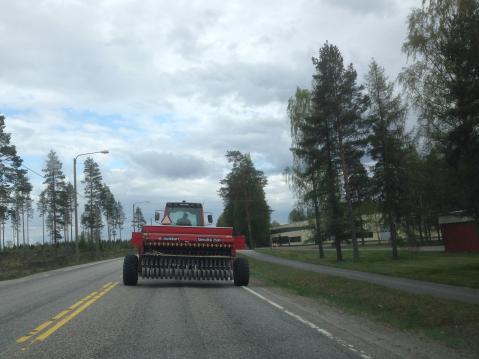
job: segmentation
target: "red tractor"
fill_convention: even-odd
[[[236,250],[244,247],[244,236],[233,236],[233,229],[229,227],[209,227],[205,225],[203,209],[201,203],[190,203],[184,202],[170,202],[166,204],[161,225],[143,226],[142,232],[132,232],[132,244],[138,248],[138,255],[128,255],[124,258],[123,271],[123,281],[125,285],[137,285],[139,275],[143,278],[185,280],[233,280],[236,286],[247,286],[249,282],[249,265],[246,259],[236,256]],[[155,221],[159,221],[161,215],[157,212],[155,216]],[[212,216],[208,215],[208,224],[212,223]]]

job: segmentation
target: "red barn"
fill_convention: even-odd
[[[479,224],[471,217],[458,214],[451,214],[449,215],[439,217],[439,222],[445,246],[445,250],[448,252],[479,252]]]

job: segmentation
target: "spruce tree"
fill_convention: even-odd
[[[249,154],[244,154],[238,151],[228,151],[226,156],[228,160],[232,165],[232,169],[225,178],[220,181],[221,186],[219,193],[224,203],[224,207],[223,216],[225,224],[234,228],[235,233],[246,235],[249,247],[253,248],[257,245],[270,245],[269,229],[270,221],[270,210],[265,198],[264,188],[267,183],[267,179],[263,172],[255,168]]]
[[[403,196],[406,177],[405,169],[406,157],[404,152],[405,138],[404,128],[405,124],[406,108],[402,103],[400,95],[394,95],[394,84],[388,81],[383,69],[374,61],[370,64],[367,79],[367,87],[370,101],[368,121],[371,128],[371,133],[369,137],[370,147],[369,154],[375,162],[373,173],[374,190],[382,205],[382,215],[389,228],[394,259],[398,259],[397,244],[397,229],[401,216],[401,208],[404,200]]]

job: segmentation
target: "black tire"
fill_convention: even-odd
[[[131,286],[133,286],[137,284],[138,280],[138,262],[139,264],[138,257],[135,255],[128,255],[124,257],[123,270],[123,281],[124,285]]]
[[[247,286],[249,283],[249,265],[248,261],[244,258],[235,258],[233,263],[233,267],[234,285],[237,286]]]

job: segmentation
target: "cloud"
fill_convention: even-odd
[[[287,99],[294,93],[296,86],[310,89],[313,70],[311,59],[326,40],[340,47],[347,63],[352,61],[362,80],[372,57],[384,67],[392,80],[407,62],[400,50],[406,33],[406,17],[411,6],[417,6],[417,1],[383,0],[355,1],[340,0],[306,1],[185,1],[166,2],[125,0],[119,1],[38,1],[34,7],[26,1],[3,1],[0,22],[0,112],[7,114],[7,128],[27,164],[39,172],[49,150],[54,149],[64,164],[65,174],[72,179],[72,158],[79,153],[109,149],[110,155],[96,155],[105,181],[128,209],[134,201],[149,199],[152,204],[143,206],[149,213],[163,205],[164,201],[187,200],[204,201],[217,216],[223,208],[217,193],[220,179],[230,170],[225,158],[227,149],[251,153],[255,165],[268,176],[267,198],[273,210],[273,218],[283,223],[295,202],[280,173],[291,163],[289,127],[286,111]],[[36,195],[42,189],[41,179],[32,174]],[[81,174],[83,156],[77,166]]]
[[[188,179],[209,177],[210,176],[217,172],[215,163],[207,161],[200,157],[194,155],[169,152],[167,148],[166,151],[157,152],[155,151],[146,151],[138,153],[133,153],[130,157],[134,165],[141,167],[146,171],[147,175],[165,177],[171,179]],[[182,148],[179,146],[175,148],[170,148],[169,150],[174,151]]]
[[[353,0],[323,0],[328,4],[336,7],[345,9],[353,13],[358,14],[386,14],[391,15],[397,8],[397,3],[393,0],[359,0],[361,1]]]

